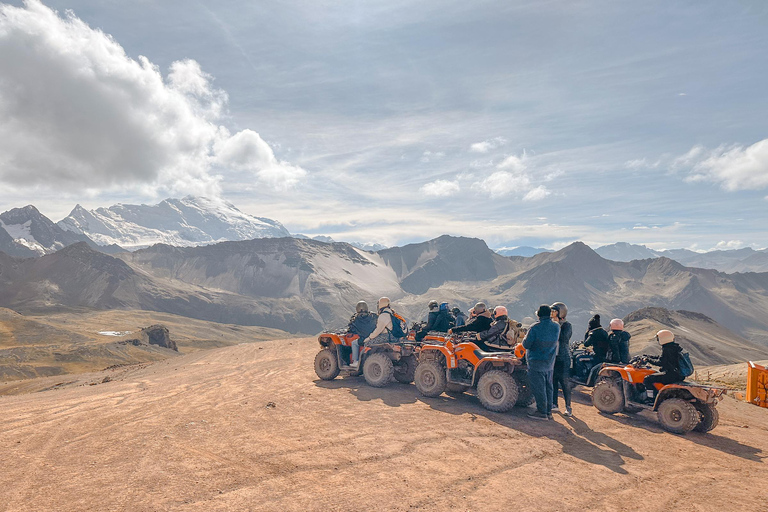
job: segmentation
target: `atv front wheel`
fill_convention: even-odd
[[[684,434],[689,432],[697,426],[700,420],[699,413],[693,404],[683,399],[677,398],[671,398],[663,401],[658,408],[658,419],[664,429],[670,432],[678,434]]]
[[[624,399],[623,392],[619,384],[612,380],[602,380],[596,384],[592,392],[592,404],[600,411],[609,414],[614,414],[620,412],[624,409]]]
[[[482,375],[477,384],[477,395],[483,406],[487,409],[496,412],[505,412],[510,410],[515,404],[518,398],[518,387],[514,378],[508,373],[498,370],[491,370]]]
[[[413,382],[417,363],[415,356],[410,356],[400,360],[400,364],[394,367],[394,377],[398,382],[406,384]]]
[[[445,391],[446,387],[446,375],[445,370],[441,365],[434,361],[424,361],[419,363],[416,369],[414,381],[419,393],[428,397],[437,397]]]
[[[529,384],[526,372],[514,372],[513,375],[516,381],[518,388],[518,397],[515,406],[523,408],[528,407],[534,403],[535,398]]]
[[[370,386],[377,387],[384,387],[392,380],[394,372],[394,367],[391,359],[386,354],[380,353],[375,353],[366,358],[363,368],[363,374],[366,381]]]
[[[451,383],[447,383],[446,388],[446,393],[450,395],[458,395],[462,394],[468,390],[469,386],[461,384]]]
[[[696,427],[692,430],[699,432],[705,433],[714,429],[719,424],[719,413],[714,404],[710,404],[697,402],[693,404],[700,415],[700,421]]]
[[[332,380],[337,377],[340,371],[338,363],[338,359],[335,350],[324,348],[316,356],[314,362],[315,371],[318,377],[323,380]]]

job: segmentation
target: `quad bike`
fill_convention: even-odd
[[[598,371],[592,372],[594,364],[594,353],[590,348],[581,346],[573,346],[571,354],[571,364],[570,381],[572,386],[579,385],[593,387],[598,379]]]
[[[448,335],[444,332],[438,331],[429,331],[421,341],[416,341],[417,334],[427,325],[425,321],[418,323],[414,323],[409,331],[407,335],[407,339],[412,342],[416,343],[439,342],[444,342]]]
[[[482,351],[471,337],[450,335],[443,343],[428,343],[421,346],[414,382],[421,395],[435,397],[446,391],[450,393],[462,393],[472,387],[476,387],[477,395],[484,407],[492,411],[503,412],[510,410],[514,405],[529,406],[533,399],[527,378],[527,373],[522,361],[510,351],[488,352]]]
[[[628,365],[606,363],[599,372],[598,380],[592,392],[592,401],[594,406],[603,413],[612,414],[620,412],[638,412],[642,410],[652,410],[657,412],[659,422],[665,430],[679,434],[684,434],[691,431],[706,432],[713,430],[718,424],[719,416],[716,405],[720,396],[726,391],[722,388],[711,387],[685,382],[664,385],[660,383],[653,384],[658,392],[653,400],[646,399],[646,391],[642,383],[644,378],[656,371],[647,365],[647,358],[640,356],[632,359]]]
[[[320,333],[318,340],[322,348],[315,358],[314,365],[317,376],[324,380],[332,380],[340,374],[347,376],[356,376],[363,375],[367,383],[374,387],[384,387],[394,378],[397,382],[406,383],[413,382],[417,361],[418,344],[404,339],[397,342],[360,347],[360,360],[358,368],[350,367],[352,348],[352,340],[359,339],[358,335],[347,333],[343,331]]]

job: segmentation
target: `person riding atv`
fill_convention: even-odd
[[[638,356],[631,359],[629,364],[613,363],[605,363],[599,371],[599,379],[592,392],[592,401],[594,406],[603,413],[612,414],[619,412],[637,412],[644,409],[649,409],[657,412],[658,420],[665,429],[673,433],[684,434],[691,431],[708,432],[717,427],[719,416],[716,406],[718,399],[726,391],[722,388],[700,385],[683,380],[682,374],[660,377],[648,364],[651,360],[659,362],[665,357],[663,353],[659,359],[649,356]],[[666,341],[665,345],[672,343],[673,337],[671,332],[658,331],[657,339]],[[679,358],[680,351],[675,349],[674,353]],[[667,349],[669,358],[673,350]]]
[[[446,333],[449,329],[455,325],[455,319],[449,310],[447,301],[440,304],[435,300],[431,300],[428,304],[429,313],[427,323],[419,325],[416,335],[416,341],[421,341],[431,332],[437,332]]]

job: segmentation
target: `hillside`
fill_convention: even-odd
[[[315,339],[264,342],[205,351],[137,368],[124,368],[79,377],[75,382],[48,391],[0,398],[0,500],[7,509],[20,512],[44,510],[223,511],[238,510],[297,511],[346,510],[422,511],[515,509],[523,511],[643,510],[664,512],[682,507],[700,512],[740,509],[761,510],[768,496],[763,484],[768,453],[768,411],[727,398],[720,406],[721,425],[709,434],[673,435],[662,431],[651,414],[605,416],[597,413],[582,392],[576,392],[573,419],[556,415],[553,422],[530,421],[520,409],[504,414],[487,412],[472,395],[420,399],[413,385],[395,384],[383,389],[369,388],[360,377],[317,382],[311,364],[318,347]],[[62,381],[42,379],[38,385],[44,389]],[[376,485],[361,485],[361,478]]]
[[[109,366],[142,363],[176,357],[199,350],[285,337],[287,333],[266,328],[228,325],[196,320],[169,314],[141,311],[117,311],[62,313],[39,316],[26,316],[0,307],[0,383],[37,377],[80,373],[101,370]],[[178,345],[178,352],[142,342],[141,328],[159,323],[169,329],[171,338]]]

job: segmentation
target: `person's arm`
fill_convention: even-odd
[[[376,329],[368,337],[365,341],[369,340],[383,333],[387,327],[391,325],[391,320],[390,316],[388,312],[383,312],[378,316]]]
[[[583,344],[585,347],[589,347],[593,346],[594,343],[593,334],[594,331],[589,331],[587,336],[584,341]]]
[[[528,331],[523,341],[523,347],[527,350],[531,350],[537,340],[536,329],[537,324],[534,324]]]
[[[476,320],[477,319],[473,319],[468,322],[462,326],[458,327],[452,329],[452,333],[469,332],[474,331],[473,327]]]
[[[479,332],[477,336],[479,340],[486,341],[500,334],[504,329],[506,325],[506,322],[497,322],[491,325],[490,328],[482,332]]]
[[[561,327],[561,333],[560,338],[566,343],[570,345],[570,340],[572,336],[572,326],[569,322],[565,322]]]

